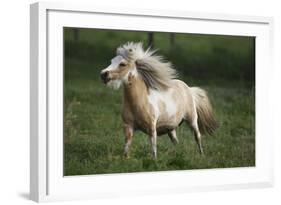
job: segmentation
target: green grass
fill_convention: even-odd
[[[200,156],[193,135],[188,127],[184,123],[176,130],[180,143],[174,147],[166,134],[158,138],[158,160],[152,160],[148,138],[144,133],[136,132],[134,136],[129,159],[123,159],[124,137],[123,133],[121,115],[122,89],[115,91],[104,86],[99,79],[99,72],[109,61],[110,57],[104,62],[87,61],[74,59],[66,56],[65,61],[64,112],[64,175],[77,175],[134,172],[173,170],[179,170],[255,166],[255,100],[254,89],[249,86],[247,82],[237,80],[231,81],[224,81],[219,78],[211,78],[207,80],[196,79],[182,74],[181,79],[191,86],[201,86],[208,91],[218,120],[222,124],[214,136],[203,136],[203,144],[206,156]]]
[[[175,34],[175,44],[171,46],[168,33],[154,33],[154,46],[158,49],[158,53],[173,63],[180,74],[180,78],[190,86],[199,86],[206,89],[213,105],[220,127],[214,136],[203,136],[203,144],[205,155],[201,156],[198,151],[193,135],[187,125],[183,124],[176,130],[180,143],[174,147],[167,135],[159,137],[157,142],[158,152],[158,160],[152,160],[148,136],[140,132],[135,133],[129,159],[123,159],[124,137],[121,118],[122,90],[114,91],[104,86],[99,79],[100,70],[104,68],[110,63],[110,59],[115,56],[115,48],[128,41],[142,41],[147,47],[147,32],[116,31],[89,29],[79,29],[79,39],[76,43],[73,39],[73,30],[69,28],[64,28],[64,67],[65,71],[64,80],[64,175],[79,175],[113,173],[198,169],[255,166],[255,75],[254,38],[250,37],[187,34]]]

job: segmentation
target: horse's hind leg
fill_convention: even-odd
[[[168,135],[170,139],[173,143],[173,144],[177,144],[178,142],[177,135],[176,134],[176,130],[175,129],[170,132],[168,132]]]
[[[193,130],[196,142],[197,142],[198,147],[201,154],[204,154],[201,140],[201,134],[199,130],[198,125],[197,118],[193,120],[193,123],[191,123],[191,127]]]
[[[198,123],[197,119],[199,118],[195,115],[192,120],[191,118],[190,120],[190,118],[185,120],[186,122],[191,128],[193,130],[195,139],[200,153],[202,154],[204,153],[203,150],[201,139],[201,134],[199,130]]]

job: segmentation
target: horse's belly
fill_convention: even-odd
[[[159,118],[156,124],[156,129],[158,137],[160,135],[166,134],[171,131],[175,129],[181,123],[182,119],[172,119],[174,118],[166,119],[168,118],[163,119]],[[149,127],[147,123],[142,123],[136,122],[134,125],[135,130],[140,130],[145,133],[147,134],[151,134],[149,132]]]
[[[162,127],[157,127],[157,134],[158,136],[166,134],[170,132],[176,128],[173,126],[160,126]]]
[[[175,118],[171,118],[167,119],[168,118],[162,119],[158,119],[158,121],[156,125],[157,133],[159,135],[165,134],[171,131],[177,127],[178,127],[178,126],[182,120],[183,119],[179,118],[173,117]]]

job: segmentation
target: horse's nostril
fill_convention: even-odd
[[[108,71],[101,73],[101,75],[100,76],[103,81],[105,81],[107,79],[108,75]]]

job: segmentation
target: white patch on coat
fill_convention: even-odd
[[[111,64],[106,68],[102,70],[102,74],[103,73],[107,71],[111,71],[117,69],[120,63],[122,62],[123,58],[123,57],[119,55],[115,57],[111,60]]]
[[[165,110],[168,115],[168,117],[171,117],[175,115],[177,111],[176,103],[172,97],[172,94],[170,90],[164,91],[159,91],[151,89],[150,89],[149,93],[148,98],[149,103],[152,105],[155,111],[156,118],[160,118],[159,117],[161,114],[158,106],[158,102],[161,101],[163,102],[165,106]]]

